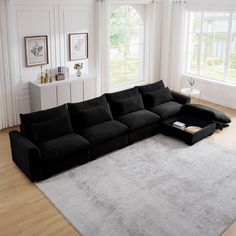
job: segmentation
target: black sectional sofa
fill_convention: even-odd
[[[76,165],[81,165],[95,159],[100,156],[123,147],[160,132],[161,123],[165,120],[175,116],[181,112],[183,105],[190,102],[190,98],[172,91],[165,87],[163,82],[161,81],[155,83],[143,86],[137,87],[114,93],[105,94],[97,98],[78,103],[71,103],[47,110],[26,114],[20,114],[21,120],[20,132],[16,131],[9,132],[13,160],[17,165],[31,181],[39,181],[49,177],[54,174]]]

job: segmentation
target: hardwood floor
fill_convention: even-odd
[[[59,236],[63,235],[67,236],[80,235],[79,233],[46,198],[22,173],[11,160],[11,157],[8,133],[11,129],[7,129],[0,132],[0,235],[7,236],[33,236],[35,235],[40,236],[55,235]],[[225,112],[231,116],[232,120],[230,127],[216,133],[208,138],[210,140],[235,151],[236,149],[236,110],[235,110],[207,102],[201,102],[207,105]],[[236,236],[236,222],[222,235],[225,236]]]
[[[80,235],[79,233],[45,197],[20,171],[11,160],[10,146],[9,142],[8,133],[11,129],[8,129],[0,132],[0,235],[7,236],[45,236],[49,235],[66,236]]]

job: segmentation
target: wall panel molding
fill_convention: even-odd
[[[25,62],[25,57],[24,36],[48,35],[48,42],[49,64],[42,66],[44,70],[58,67],[59,66],[70,66],[70,74],[74,74],[73,65],[76,62],[70,62],[68,56],[68,33],[75,31],[78,32],[89,32],[89,51],[93,52],[89,56],[89,60],[84,60],[86,71],[89,66],[92,72],[95,69],[90,67],[95,65],[94,64],[92,56],[94,55],[94,38],[91,32],[91,27],[94,27],[94,17],[91,13],[93,6],[94,0],[42,0],[38,2],[30,0],[9,0],[11,12],[11,33],[13,41],[13,45],[15,70],[17,91],[18,104],[20,113],[26,112],[30,112],[29,89],[28,81],[34,81],[40,78],[40,67],[26,67]]]

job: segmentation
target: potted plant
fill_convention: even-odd
[[[76,63],[75,62],[74,69],[76,70],[76,74],[79,78],[81,75],[81,71],[83,68],[83,63],[78,63],[80,62]]]
[[[190,83],[191,91],[193,91],[193,87],[195,83],[194,77],[193,79],[192,77],[188,79],[189,85]]]

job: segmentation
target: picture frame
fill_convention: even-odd
[[[88,33],[73,33],[69,34],[69,60],[72,61],[83,59],[87,59],[88,57]]]
[[[28,36],[24,37],[25,45],[25,53],[26,65],[27,67],[45,65],[43,64],[48,64],[48,39],[47,35],[44,35],[40,36]]]

